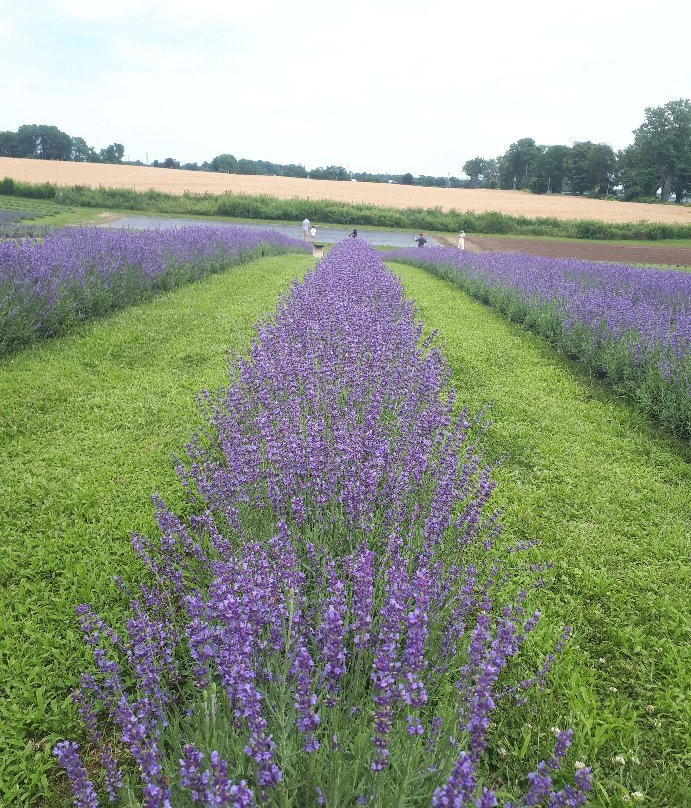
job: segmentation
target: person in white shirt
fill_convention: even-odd
[[[316,228],[313,224],[310,229],[310,235],[313,242],[315,241],[316,237]]]
[[[309,239],[308,238],[309,233],[310,229],[310,222],[308,218],[305,218],[302,223],[303,235],[305,240]]]
[[[465,235],[464,231],[461,231],[459,235],[458,244],[458,249],[463,250],[464,250],[465,236]]]

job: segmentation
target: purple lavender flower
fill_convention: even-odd
[[[253,793],[247,786],[245,780],[236,785],[227,777],[227,762],[221,758],[216,750],[209,756],[209,769],[202,771],[203,754],[189,743],[183,749],[184,757],[180,759],[180,786],[188,790],[195,803],[199,803],[209,808],[250,808],[255,805]]]
[[[461,752],[453,769],[445,785],[436,789],[434,793],[432,802],[433,808],[460,808],[470,800],[475,792],[476,786],[476,772],[472,759],[465,752]]]
[[[507,583],[542,570],[505,562],[495,541],[500,529],[497,512],[485,515],[494,484],[469,436],[481,423],[464,412],[456,417],[447,364],[417,323],[398,282],[366,244],[336,244],[329,256],[281,299],[274,316],[263,321],[245,359],[234,358],[228,386],[218,393],[198,397],[208,424],[190,442],[177,470],[196,515],[182,521],[155,499],[159,540],[136,536],[134,543],[152,581],[132,590],[126,637],[121,638],[86,606],[78,609],[85,639],[93,652],[96,671],[83,679],[79,705],[92,738],[98,739],[99,711],[115,723],[138,771],[147,808],[166,808],[177,785],[166,778],[171,716],[184,738],[198,736],[208,700],[186,702],[189,683],[225,691],[212,704],[232,743],[231,766],[251,781],[233,785],[228,763],[211,751],[207,760],[194,745],[184,745],[178,780],[193,801],[207,805],[242,805],[281,800],[295,793],[322,800],[328,785],[320,773],[355,766],[352,751],[369,733],[373,747],[359,760],[374,773],[357,772],[344,801],[376,800],[369,787],[383,788],[404,758],[414,759],[424,780],[454,767],[434,792],[433,805],[494,807],[497,796],[477,783],[492,714],[501,696],[522,692],[523,687],[498,689],[499,676],[538,622],[538,613],[526,615],[527,587],[503,607],[492,599]],[[571,735],[558,734],[552,756],[530,775],[524,806],[549,799],[556,806],[578,804],[591,777],[577,772],[575,785],[556,790],[551,780],[562,766]],[[102,760],[114,792],[120,778],[111,755]],[[458,711],[445,712],[449,685],[455,682]],[[543,680],[551,662],[548,658],[534,679]]]
[[[109,746],[104,746],[101,753],[101,760],[103,768],[106,788],[110,802],[117,802],[118,798],[117,790],[122,787],[122,775],[112,750]]]
[[[293,665],[292,673],[296,678],[296,695],[295,706],[298,713],[297,725],[299,730],[305,737],[303,743],[304,750],[309,753],[317,750],[320,746],[314,734],[320,723],[320,716],[314,711],[317,701],[317,697],[312,691],[312,685],[311,672],[314,667],[314,663],[306,647],[300,641]]]
[[[56,229],[41,238],[13,241],[0,239],[0,298],[5,301],[0,318],[0,354],[40,337],[52,336],[64,329],[75,315],[87,319],[101,312],[105,302],[111,309],[135,302],[140,295],[166,288],[174,278],[179,283],[224,270],[231,262],[260,248],[273,252],[305,252],[308,248],[304,243],[284,236],[274,231],[242,228],[216,228],[205,226],[188,226],[166,230],[114,230],[90,227],[72,227]],[[77,313],[72,307],[67,318],[61,310],[60,302],[79,291],[81,306]],[[123,278],[130,276],[132,291],[123,293]]]
[[[93,784],[89,778],[79,755],[77,743],[67,741],[62,741],[55,746],[53,753],[61,766],[67,774],[74,797],[76,808],[98,808],[99,802]]]

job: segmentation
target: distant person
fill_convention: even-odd
[[[357,231],[354,227],[353,230],[349,233],[349,237],[352,238],[357,238]]]
[[[419,248],[423,248],[426,241],[427,241],[422,232],[420,232],[418,236],[414,237],[413,236],[413,240],[417,242],[418,249]]]
[[[316,239],[316,235],[317,231],[315,226],[313,224],[310,228],[310,236],[313,243]]]
[[[310,231],[311,224],[308,218],[305,218],[302,223],[303,234],[304,240],[308,240],[308,236]]]
[[[459,235],[458,244],[458,249],[463,250],[466,248],[464,246],[465,242],[465,235],[464,231],[461,231]]]

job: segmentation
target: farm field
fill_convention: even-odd
[[[562,240],[551,238],[536,238],[482,235],[466,236],[465,249],[471,252],[482,252],[489,251],[523,253],[560,258],[575,258],[581,260],[613,262],[631,264],[691,267],[691,245],[681,240],[676,244],[650,242],[631,244],[627,242],[610,243],[599,241]],[[458,239],[453,237],[441,237],[442,243],[455,247]]]
[[[580,758],[593,763],[596,783],[592,806],[628,806],[633,792],[645,794],[645,805],[668,808],[691,804],[688,774],[688,732],[690,713],[688,563],[691,526],[689,447],[663,437],[627,404],[615,400],[544,343],[451,285],[416,268],[392,263],[428,328],[437,328],[460,402],[475,411],[491,401],[493,423],[483,444],[491,460],[507,456],[497,473],[496,504],[501,506],[507,540],[540,539],[538,555],[555,565],[538,597],[548,625],[569,624],[575,633],[572,646],[556,664],[549,696],[541,700],[529,733],[525,726],[512,743],[519,745],[525,734],[540,734],[559,721],[575,729]],[[508,750],[509,728],[496,727]]]
[[[2,543],[0,562],[1,687],[4,697],[0,711],[0,805],[33,806],[41,796],[51,808],[58,804],[50,754],[54,742],[75,731],[76,715],[69,696],[86,659],[75,622],[74,605],[87,600],[108,612],[118,599],[111,580],[116,572],[133,581],[138,569],[129,541],[131,530],[150,530],[153,523],[150,495],[157,492],[176,508],[183,502],[171,459],[200,421],[194,395],[204,387],[213,388],[224,380],[229,349],[245,350],[257,319],[274,305],[278,293],[314,262],[310,256],[293,255],[257,260],[80,328],[75,333],[0,360],[0,472]]]
[[[566,622],[574,628],[574,640],[556,663],[547,694],[532,702],[530,726],[509,710],[492,731],[494,744],[510,751],[505,766],[509,780],[523,776],[533,749],[555,724],[574,728],[574,755],[595,768],[595,806],[624,806],[635,791],[645,794],[646,805],[683,806],[689,796],[684,778],[685,730],[688,725],[688,654],[684,641],[686,602],[682,559],[688,552],[689,507],[684,495],[691,481],[688,448],[659,434],[627,405],[614,400],[536,338],[422,270],[394,264],[428,329],[436,328],[461,404],[477,411],[491,400],[493,422],[481,443],[489,461],[508,455],[496,473],[495,504],[504,507],[505,542],[541,539],[536,555],[556,564],[533,599],[544,612],[545,627],[531,653],[537,661]],[[224,382],[227,349],[247,347],[255,320],[271,309],[281,288],[313,263],[307,255],[266,258],[178,290],[0,362],[0,415],[3,435],[0,488],[14,492],[4,503],[3,524],[12,526],[0,573],[3,584],[3,647],[10,698],[2,713],[3,743],[12,750],[0,772],[0,795],[10,804],[33,805],[41,793],[49,806],[66,804],[50,766],[49,749],[61,737],[79,737],[68,694],[87,658],[77,637],[72,606],[89,599],[111,619],[116,598],[110,580],[115,571],[131,582],[140,575],[127,539],[131,530],[150,531],[153,523],[149,495],[157,490],[175,511],[184,509],[171,461],[199,421],[193,394]]]
[[[439,207],[443,210],[486,212],[492,211],[529,217],[553,217],[566,220],[596,219],[606,222],[634,222],[644,219],[653,222],[687,224],[691,222],[691,207],[587,199],[579,197],[534,195],[517,191],[506,191],[429,188],[371,183],[354,183],[282,177],[236,175],[143,167],[21,159],[0,157],[0,176],[31,183],[50,182],[65,186],[78,185],[128,188],[143,191],[151,189],[177,194],[186,192],[219,194],[225,192],[254,195],[268,195],[282,199],[325,199],[349,203],[361,203],[399,209]]]
[[[539,334],[564,355],[571,358],[593,377],[603,379],[616,394],[622,394],[669,432],[683,438],[691,437],[691,402],[688,383],[691,358],[691,275],[666,268],[648,268],[496,252],[477,254],[442,247],[423,250],[409,249],[390,252],[389,259],[421,266],[437,276],[447,278],[476,299],[493,307],[509,319]]]

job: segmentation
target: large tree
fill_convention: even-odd
[[[465,162],[462,167],[463,172],[470,178],[471,188],[476,188],[479,183],[479,177],[485,175],[488,161],[481,157],[475,157]]]
[[[661,190],[661,201],[667,201],[673,188],[677,193],[677,201],[681,201],[684,185],[683,177],[691,163],[691,99],[679,99],[658,107],[645,108],[645,120],[638,129],[634,130],[634,145],[642,165],[656,169]]]
[[[533,138],[522,138],[512,144],[502,158],[500,168],[500,184],[503,189],[517,188],[521,189],[529,187],[534,177],[535,162],[544,148],[537,145]]]
[[[117,143],[113,143],[100,151],[99,155],[102,162],[107,163],[121,163],[124,155],[124,145]]]
[[[215,172],[226,173],[238,173],[238,161],[235,156],[229,153],[225,153],[215,156],[211,162],[211,170]]]
[[[565,157],[564,165],[566,174],[573,192],[579,194],[588,192],[600,194],[606,194],[614,183],[616,164],[616,155],[608,144],[596,144],[589,141],[575,142]]]
[[[73,137],[71,145],[70,159],[74,161],[85,162],[98,162],[99,158],[98,153],[90,146],[86,142],[82,137]]]
[[[18,147],[17,134],[12,131],[2,131],[0,134],[0,156],[9,157],[15,157],[19,156],[18,151]]]
[[[69,160],[71,156],[72,144],[72,138],[53,125],[21,125],[16,133],[17,152],[16,156],[23,157],[56,160]]]
[[[623,186],[623,199],[628,200],[635,200],[646,197],[654,197],[659,184],[657,172],[654,167],[646,166],[642,160],[635,145],[632,144],[617,153],[617,182]]]
[[[570,151],[570,147],[563,145],[553,145],[545,147],[544,151],[537,156],[534,169],[535,176],[540,182],[540,187],[549,192],[561,193],[566,172],[565,165],[566,158]]]

